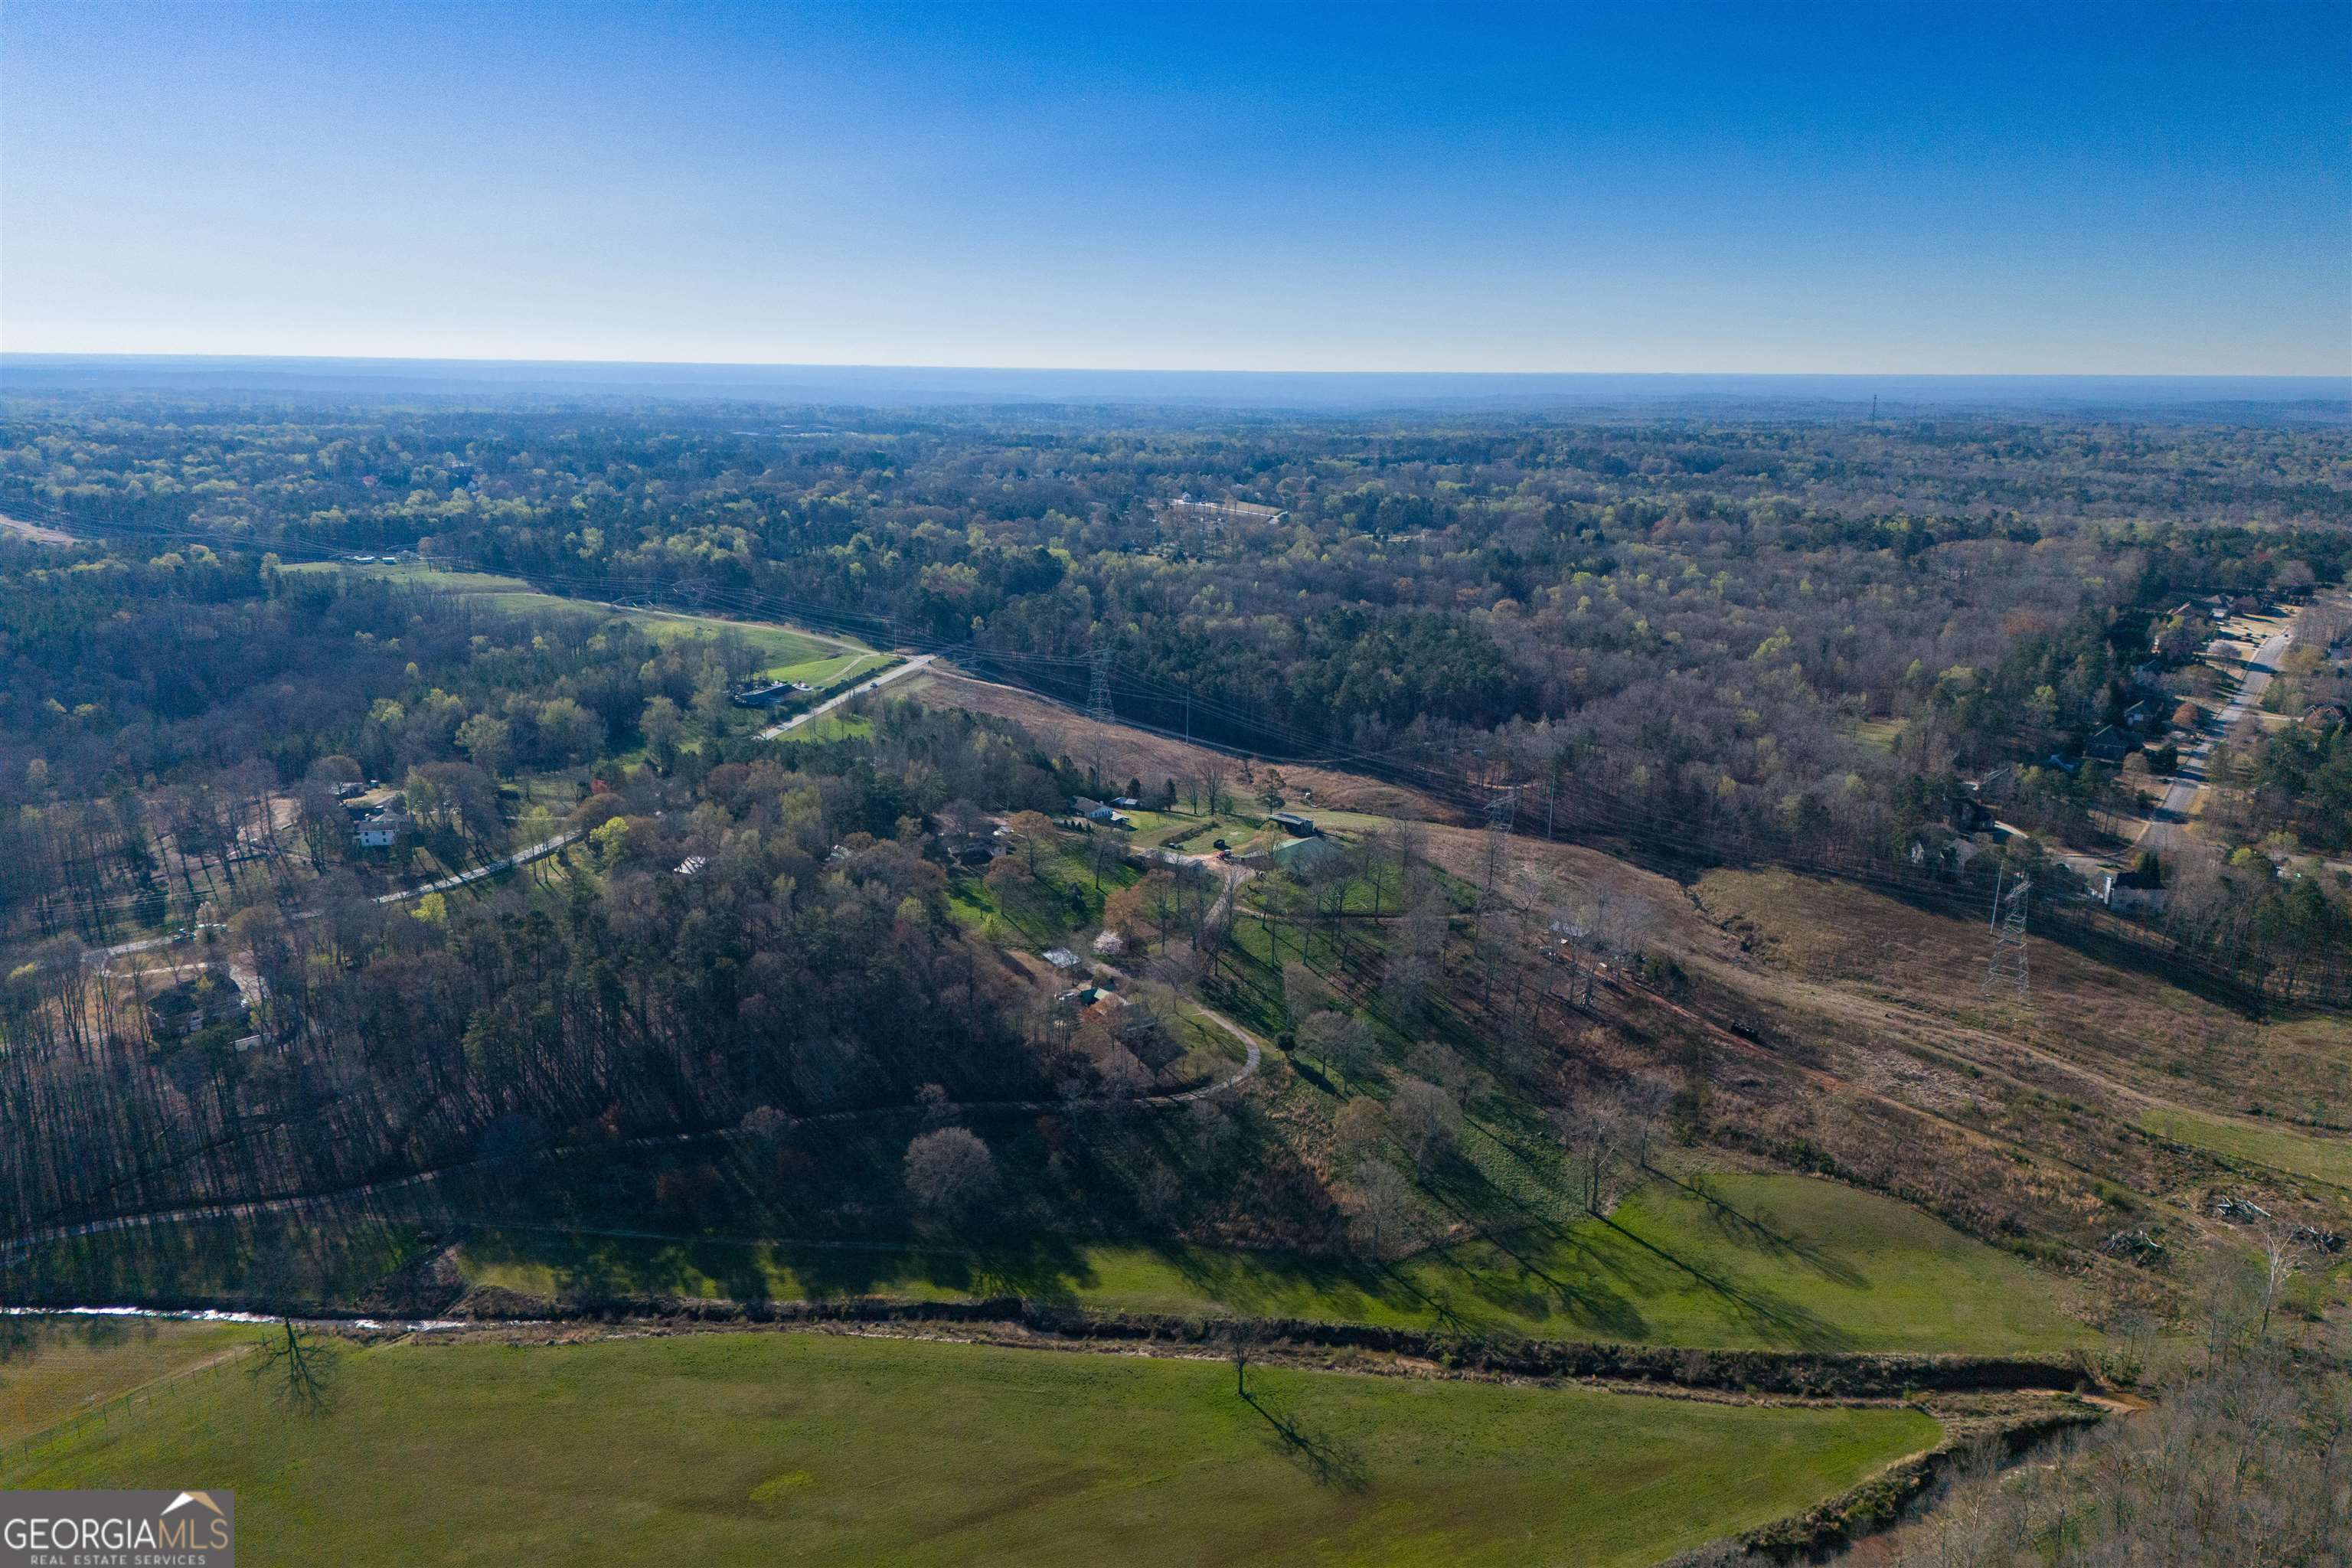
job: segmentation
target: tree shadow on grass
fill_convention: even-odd
[[[1628,1340],[1645,1339],[1650,1326],[1631,1298],[1602,1282],[1601,1275],[1623,1273],[1613,1262],[1542,1211],[1499,1186],[1470,1162],[1454,1158],[1439,1164],[1423,1184],[1440,1205],[1482,1231],[1481,1241],[1513,1260],[1524,1277],[1539,1280],[1551,1295],[1517,1290],[1497,1273],[1481,1273],[1464,1261],[1465,1247],[1457,1245],[1430,1255],[1464,1272],[1479,1299],[1529,1318],[1543,1318],[1557,1310],[1586,1331]],[[1521,1238],[1529,1236],[1548,1237],[1555,1247],[1573,1248],[1592,1265],[1590,1277],[1570,1279],[1538,1259],[1537,1251]]]
[[[1841,1260],[1832,1258],[1817,1244],[1778,1231],[1760,1215],[1745,1214],[1712,1190],[1703,1179],[1693,1183],[1661,1172],[1661,1178],[1706,1205],[1720,1229],[1727,1237],[1776,1256],[1798,1260],[1833,1282],[1854,1289],[1867,1289],[1871,1283],[1869,1278]]]
[[[1268,1426],[1270,1440],[1320,1487],[1358,1493],[1369,1489],[1372,1476],[1363,1450],[1334,1434],[1316,1431],[1301,1417],[1296,1399],[1286,1394],[1252,1389],[1240,1396]]]
[[[776,1299],[819,1301],[844,1298],[911,1296],[922,1292],[982,1298],[1015,1296],[1056,1303],[1071,1302],[1094,1276],[1081,1249],[1056,1237],[972,1237],[968,1247],[941,1246],[917,1239],[781,1238],[661,1233],[655,1231],[507,1222],[469,1237],[467,1253],[481,1262],[537,1264],[549,1269],[560,1298],[593,1300],[623,1296],[692,1294],[695,1279],[708,1280],[723,1299],[756,1305]],[[789,1282],[779,1291],[778,1271],[789,1272]]]
[[[1614,1218],[1603,1217],[1600,1222],[1629,1242],[1696,1280],[1763,1338],[1807,1350],[1830,1351],[1850,1348],[1851,1337],[1818,1314],[1772,1292],[1738,1285],[1697,1267],[1620,1225]]]

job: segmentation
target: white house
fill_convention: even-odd
[[[403,834],[409,830],[411,824],[405,816],[390,812],[380,812],[360,822],[355,830],[358,843],[363,847],[379,848],[393,847]]]

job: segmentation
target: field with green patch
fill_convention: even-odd
[[[251,1324],[85,1317],[44,1318],[0,1317],[0,1447],[16,1442],[123,1394],[243,1347],[259,1331]]]
[[[779,738],[787,742],[827,742],[866,737],[873,733],[873,721],[860,714],[836,710],[808,721],[785,732]]]
[[[770,661],[766,670],[780,679],[804,679],[782,676],[781,671],[814,664],[830,665],[858,657],[836,644],[784,626],[658,611],[621,611],[657,642],[667,643],[683,638],[705,639],[726,635],[737,636]]]
[[[2151,1133],[2232,1159],[2248,1162],[2352,1189],[2352,1138],[2325,1138],[2281,1128],[2257,1127],[2168,1109],[2153,1109],[2142,1114],[2138,1125]]]
[[[767,679],[803,683],[818,691],[869,675],[878,673],[894,662],[892,655],[835,648],[797,662],[772,666],[760,672]]]
[[[1660,1184],[1633,1195],[1610,1217],[1455,1245],[1390,1265],[1178,1246],[1088,1245],[1045,1255],[618,1237],[499,1229],[472,1236],[459,1251],[467,1279],[547,1296],[611,1292],[786,1299],[868,1294],[931,1300],[1012,1293],[1110,1310],[1190,1315],[1222,1312],[1477,1332],[1712,1347],[1912,1352],[2041,1352],[2090,1342],[2092,1332],[2064,1310],[2064,1283],[1895,1201],[1802,1176],[1716,1175],[1685,1186]]]
[[[286,564],[280,569],[290,575],[342,573],[367,575],[406,585],[433,588],[453,593],[478,594],[488,593],[530,592],[530,584],[521,579],[498,574],[448,570],[415,563],[380,562],[364,564],[340,561],[317,561]]]
[[[356,572],[411,585],[485,596],[503,610],[619,616],[629,619],[657,641],[734,634],[768,659],[764,673],[773,679],[802,680],[819,686],[842,679],[869,660],[875,668],[887,662],[887,656],[867,652],[845,640],[822,637],[781,626],[646,609],[616,609],[598,603],[539,593],[520,579],[487,574],[451,571],[413,563],[361,564],[338,562],[304,563],[283,568],[289,573]]]
[[[1087,835],[1058,833],[1037,859],[1033,880],[993,886],[976,868],[956,872],[950,884],[950,912],[960,921],[996,941],[1035,949],[1050,947],[1076,931],[1100,924],[1106,898],[1138,880],[1141,873],[1117,857],[1124,842],[1110,843],[1099,870],[1089,862]],[[1027,854],[1016,849],[1014,857],[1026,868]]]
[[[251,1563],[494,1563],[545,1556],[588,1563],[1520,1563],[1534,1558],[1591,1565],[1643,1563],[1800,1510],[1939,1439],[1938,1425],[1916,1410],[1750,1408],[1600,1393],[1254,1369],[1246,1401],[1220,1364],[773,1332],[617,1341],[551,1349],[460,1344],[375,1347],[343,1355],[333,1411],[310,1419],[281,1413],[250,1378],[209,1373],[135,1423],[77,1431],[11,1479],[26,1488],[176,1486],[190,1473],[238,1493],[240,1559]]]

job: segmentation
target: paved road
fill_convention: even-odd
[[[862,683],[802,713],[759,731],[755,738],[761,740],[774,739],[834,710],[850,700],[926,668],[935,661],[936,655],[919,655],[872,679]]]
[[[558,850],[581,837],[581,831],[572,828],[478,868],[423,884],[378,896],[374,901],[383,904],[401,902],[430,893],[448,890],[514,868]]]
[[[2150,849],[2168,850],[2183,841],[2191,807],[2206,779],[2206,769],[2212,749],[2253,707],[2271,680],[2291,638],[2292,626],[2266,637],[2247,662],[2237,689],[2216,719],[2208,724],[2195,745],[2181,756],[2178,771],[2135,842]],[[2231,639],[2216,637],[2206,650],[2213,658]]]

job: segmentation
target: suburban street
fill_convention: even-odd
[[[2181,754],[2179,768],[2136,841],[2140,847],[2161,851],[2176,847],[2180,841],[2197,795],[2203,785],[2211,748],[2235,726],[2258,701],[2284,656],[2294,628],[2291,623],[2264,639],[2247,661],[2234,693],[2215,719],[2207,723],[2195,745]],[[2219,659],[2232,638],[2217,637],[2206,647],[2207,658]]]

